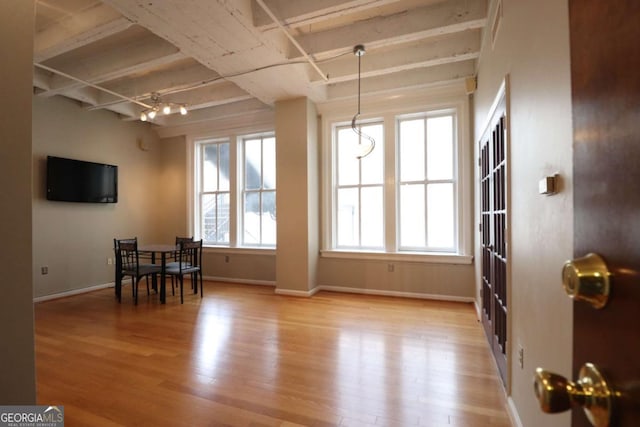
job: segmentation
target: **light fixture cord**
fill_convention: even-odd
[[[361,90],[361,59],[362,53],[357,54],[358,58],[358,93],[357,108],[357,112],[353,117],[351,125],[353,130],[361,139],[364,138],[370,142],[370,146],[364,154],[357,156],[358,160],[370,154],[373,150],[375,146],[375,140],[370,136],[362,132],[356,124],[357,117],[361,114],[361,104],[360,100]]]

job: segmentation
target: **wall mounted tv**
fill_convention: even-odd
[[[47,163],[46,196],[47,200],[71,202],[100,203],[117,203],[118,175],[118,166],[91,162],[51,156],[47,156]]]

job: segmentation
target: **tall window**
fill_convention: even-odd
[[[411,118],[399,120],[399,181],[399,246],[400,250],[453,251],[456,247],[456,189],[455,146],[454,142],[455,128],[455,121],[452,113],[440,116]]]
[[[194,143],[194,168],[195,172],[194,191],[194,236],[201,236],[205,245],[214,246],[260,248],[274,249],[276,242],[276,178],[275,137],[271,133],[254,136],[199,140]]]
[[[199,200],[200,224],[201,234],[204,244],[217,245],[229,244],[230,240],[230,159],[230,145],[228,141],[203,143],[199,145],[201,162],[201,188]]]
[[[331,146],[331,195],[327,199],[331,206],[327,229],[332,231],[328,236],[328,249],[343,251],[419,254],[436,253],[447,255],[462,255],[465,250],[459,235],[460,221],[459,165],[461,161],[458,151],[458,108],[401,115],[386,114],[383,119],[364,123],[361,130],[376,139],[376,146],[371,154],[361,159],[357,159],[358,136],[348,124],[334,124],[332,128],[333,142]],[[394,143],[384,141],[394,135]]]
[[[276,242],[276,175],[275,136],[248,138],[243,140],[243,152],[244,156],[243,167],[244,171],[243,188],[243,244],[249,246],[275,246]]]
[[[378,250],[384,249],[384,218],[383,211],[384,201],[383,128],[382,123],[375,123],[362,126],[360,131],[376,139],[376,147],[370,155],[358,160],[358,146],[361,142],[358,135],[352,130],[351,126],[341,126],[336,129],[336,158],[337,164],[335,193],[336,205],[336,248],[368,248]]]

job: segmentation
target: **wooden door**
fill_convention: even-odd
[[[574,302],[574,332],[573,379],[577,379],[578,371],[586,361],[598,365],[614,387],[622,393],[612,425],[625,427],[640,426],[640,409],[633,399],[640,388],[640,82],[640,0],[569,0],[573,116],[574,132],[574,257],[580,257],[592,251],[603,257],[613,275],[611,295],[607,305],[599,311],[581,302]],[[580,408],[575,408],[572,417],[573,427],[591,425]]]
[[[507,267],[506,234],[507,208],[506,198],[507,148],[507,137],[505,101],[503,96],[492,116],[489,126],[480,141],[480,154],[481,222],[480,226],[482,254],[481,274],[482,278],[481,296],[482,302],[482,322],[504,385],[507,379]]]

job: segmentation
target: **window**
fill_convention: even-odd
[[[329,117],[325,123],[332,136],[326,154],[325,166],[328,178],[326,188],[331,191],[325,195],[325,252],[337,256],[341,253],[368,253],[375,257],[376,253],[405,257],[440,255],[439,260],[457,262],[445,257],[463,255],[470,261],[470,225],[461,226],[464,220],[471,220],[470,213],[461,211],[462,200],[468,200],[471,205],[471,196],[462,195],[460,170],[468,153],[459,150],[459,136],[464,126],[460,122],[460,112],[464,102],[448,108],[409,114],[385,113],[382,118],[364,122],[360,125],[362,131],[376,139],[376,147],[368,157],[357,159],[358,136],[346,122],[333,122]]]
[[[384,220],[383,213],[384,197],[383,136],[383,126],[380,122],[360,126],[362,132],[376,139],[376,147],[370,155],[360,160],[357,157],[358,153],[359,137],[352,129],[350,125],[336,128],[337,139],[336,143],[337,173],[335,190],[337,231],[336,236],[336,247],[344,249],[349,248],[367,248],[379,250],[384,249]]]
[[[452,113],[440,116],[399,119],[399,135],[398,139],[399,151],[398,191],[399,199],[399,249],[404,250],[433,251],[455,251],[456,221],[456,188],[454,154],[455,117]]]
[[[244,160],[243,165],[244,172],[243,189],[243,245],[258,246],[276,246],[276,176],[275,137],[244,138],[243,145]]]
[[[199,196],[199,211],[201,219],[201,234],[204,244],[211,245],[228,245],[230,241],[230,174],[229,141],[207,142],[199,145],[199,156],[202,160],[201,175],[201,190]]]
[[[212,246],[239,247],[264,247],[273,248],[276,244],[276,187],[275,137],[271,134],[234,138],[197,140],[194,145],[195,171],[194,235],[202,237],[205,245]]]

